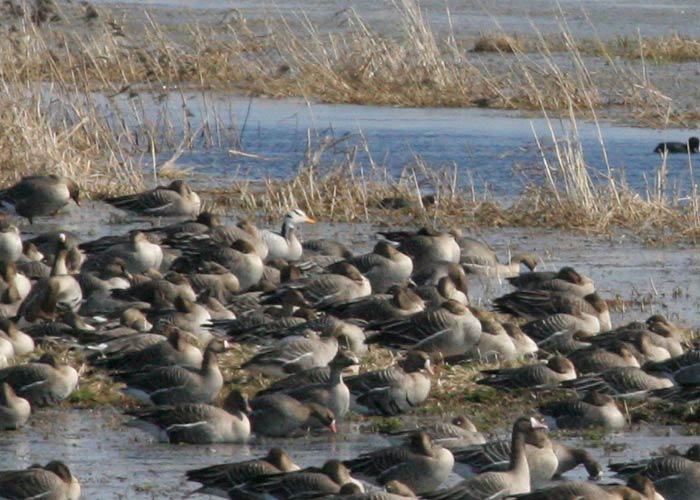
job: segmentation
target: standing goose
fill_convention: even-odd
[[[72,475],[68,467],[61,461],[52,461],[45,466],[33,465],[23,470],[0,471],[0,494],[2,498],[17,499],[77,500],[81,497],[81,487],[76,477]]]
[[[143,429],[151,432],[160,439],[172,443],[206,444],[217,443],[246,443],[250,436],[251,427],[247,415],[250,411],[247,399],[239,390],[233,390],[225,399],[222,408],[203,403],[194,403],[171,406],[160,406],[154,409],[127,411],[127,414],[137,417],[136,421],[128,423],[132,426],[141,427],[147,424]]]
[[[118,208],[152,216],[186,216],[197,217],[201,204],[200,198],[190,187],[187,183],[181,180],[174,180],[167,186],[160,186],[149,191],[128,195],[109,198],[105,198],[106,202]]]
[[[516,368],[510,368],[487,370],[480,371],[487,376],[478,380],[476,384],[488,385],[506,391],[526,388],[531,389],[553,388],[562,382],[576,379],[576,371],[572,362],[561,356],[554,356],[545,363],[532,364]]]
[[[34,407],[40,407],[54,404],[67,398],[74,390],[78,381],[78,373],[72,366],[59,364],[54,356],[50,354],[45,354],[37,361],[9,367],[0,370],[0,383],[5,382],[11,386],[17,395],[27,400]]]
[[[24,425],[29,418],[31,410],[29,402],[25,399],[17,396],[12,387],[8,383],[4,382],[0,384],[0,430],[9,429],[18,429]]]
[[[299,470],[297,466],[283,449],[275,447],[270,449],[266,456],[241,462],[220,464],[186,471],[187,481],[199,482],[203,485],[192,493],[206,494],[227,497],[230,490],[260,476],[265,476]]]
[[[626,423],[626,418],[613,398],[607,394],[602,394],[595,390],[591,390],[580,399],[565,399],[544,404],[539,407],[540,413],[550,417],[556,422],[556,426],[560,428],[577,429],[593,427],[598,427],[615,431],[622,430]]]
[[[417,493],[423,493],[432,491],[445,481],[452,471],[454,463],[454,457],[450,451],[434,443],[428,433],[423,431],[415,431],[409,437],[405,445],[386,448],[364,454],[355,459],[344,462],[346,466],[353,472],[371,478],[381,485],[393,480],[400,481]]]
[[[438,353],[445,358],[461,356],[473,348],[478,342],[481,335],[481,323],[472,313],[469,308],[453,300],[448,300],[443,303],[439,309],[427,310],[397,321],[391,322],[381,326],[381,331],[368,339],[367,343],[378,343],[382,345],[397,348],[409,348],[430,353]]]
[[[16,214],[26,218],[32,224],[35,217],[41,216],[54,215],[72,199],[80,207],[80,190],[77,184],[70,179],[51,174],[44,176],[39,175],[23,177],[18,183],[8,189],[0,190],[0,202],[6,209],[13,210]]]
[[[509,465],[507,471],[497,472],[486,472],[459,483],[453,487],[424,494],[421,496],[428,500],[482,500],[488,498],[526,493],[531,492],[530,477],[530,469],[526,455],[525,446],[529,436],[540,429],[547,429],[544,425],[531,417],[524,416],[517,419],[513,427]]]
[[[257,397],[251,400],[252,411],[250,415],[253,429],[256,434],[275,437],[288,437],[302,434],[313,428],[326,427],[334,433],[338,432],[334,413],[327,407],[314,403],[303,403],[285,394],[275,393]]]
[[[355,266],[363,274],[369,279],[373,293],[386,293],[392,286],[404,284],[411,276],[413,269],[413,263],[411,258],[398,250],[387,241],[379,241],[374,247],[373,251],[370,253],[347,259],[347,261]]]
[[[114,378],[126,384],[125,392],[133,395],[139,399],[157,405],[173,405],[189,403],[209,403],[216,397],[223,385],[223,379],[217,359],[217,354],[229,349],[228,342],[216,340],[210,341],[204,353],[201,368],[195,369],[179,366],[169,366],[159,367],[146,372],[130,372],[115,374]]]
[[[309,223],[313,224],[317,221],[309,217],[301,209],[294,209],[285,215],[280,233],[268,230],[262,230],[262,237],[268,248],[267,260],[270,260],[279,258],[288,261],[300,261],[303,251],[302,245],[296,235],[296,225],[303,223]]]

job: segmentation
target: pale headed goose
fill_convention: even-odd
[[[300,260],[303,252],[303,248],[296,234],[296,225],[303,223],[315,223],[316,221],[300,209],[293,209],[285,215],[280,233],[268,230],[262,230],[262,237],[268,248],[267,260],[279,258],[289,261],[295,261]]]
[[[204,353],[201,368],[196,369],[180,366],[168,366],[160,367],[144,372],[127,372],[115,374],[115,378],[127,385],[125,392],[131,394],[144,401],[159,405],[168,405],[190,403],[209,403],[215,398],[223,385],[223,379],[217,359],[217,354],[229,349],[228,343],[217,339],[210,341]]]
[[[472,313],[469,308],[453,300],[448,300],[443,303],[439,309],[427,310],[400,320],[381,325],[381,331],[368,339],[366,343],[378,343],[385,346],[403,348],[410,348],[426,352],[439,354],[445,358],[463,355],[477,344],[481,335],[481,323]]]
[[[155,434],[159,439],[173,443],[207,444],[216,443],[242,443],[247,442],[250,436],[251,426],[246,414],[251,411],[246,398],[238,389],[230,392],[224,401],[222,408],[203,403],[182,404],[173,406],[160,406],[154,409],[127,411],[127,415],[137,416],[137,420],[128,424],[135,427],[142,427],[146,430]],[[143,423],[150,424],[144,427]]]
[[[187,471],[187,480],[200,483],[203,485],[192,493],[206,494],[227,497],[228,491],[257,477],[295,471],[300,469],[282,448],[275,447],[270,449],[266,456],[240,462],[219,464]]]
[[[333,433],[337,432],[335,416],[331,409],[316,403],[303,403],[285,394],[279,393],[265,395],[252,399],[250,403],[252,410],[250,417],[254,432],[259,435],[278,437],[287,437],[302,434],[313,428],[326,427]]]
[[[76,387],[78,380],[78,373],[72,366],[59,364],[54,356],[50,354],[45,354],[37,361],[9,367],[0,370],[0,383],[5,382],[11,385],[17,395],[28,400],[33,407],[39,407],[54,404],[68,397]]]
[[[555,388],[559,383],[576,379],[576,371],[572,362],[561,356],[554,356],[545,363],[526,365],[521,367],[489,370],[483,370],[484,378],[477,380],[478,384],[486,385],[507,391],[526,388],[530,389]]]
[[[77,478],[73,476],[66,464],[59,460],[50,462],[45,466],[33,465],[26,469],[22,470],[0,471],[0,494],[9,499],[35,499],[78,500],[81,495],[81,488]]]
[[[17,396],[12,387],[8,383],[4,382],[0,384],[0,430],[5,429],[18,429],[24,425],[29,418],[31,410],[29,402],[25,399]]]
[[[611,430],[621,430],[625,427],[626,419],[616,402],[611,396],[592,390],[584,395],[581,399],[568,399],[542,404],[539,409],[542,414],[551,417],[556,423],[556,427],[563,428],[578,429],[592,427],[598,427]]]
[[[387,241],[380,241],[374,245],[374,250],[370,253],[347,259],[347,261],[355,266],[363,274],[369,279],[373,293],[386,293],[393,285],[400,285],[404,283],[410,278],[413,271],[413,263],[411,258],[398,250]]]
[[[0,191],[0,202],[6,209],[13,210],[16,214],[27,218],[32,224],[35,217],[41,216],[54,215],[72,199],[79,207],[80,195],[80,190],[77,184],[69,178],[53,175],[44,175],[25,176],[17,183],[11,187]]]
[[[198,216],[201,204],[200,197],[190,187],[187,183],[181,180],[174,180],[167,186],[160,186],[151,190],[135,194],[106,198],[106,202],[118,208],[133,211],[146,215],[167,217],[172,216]]]
[[[386,448],[364,454],[355,459],[346,461],[345,465],[353,472],[371,478],[379,484],[385,484],[392,480],[397,480],[403,483],[416,492],[420,493],[432,491],[445,481],[452,471],[455,460],[450,451],[433,442],[429,434],[419,430],[411,434],[404,445]]]
[[[530,477],[530,470],[526,453],[526,443],[530,435],[547,427],[531,417],[519,417],[513,426],[509,465],[506,471],[499,471],[485,472],[470,479],[465,480],[450,488],[423,494],[422,497],[431,500],[482,500],[496,495],[504,496],[531,492]]]

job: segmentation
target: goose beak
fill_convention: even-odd
[[[434,375],[435,372],[430,362],[430,360],[426,360],[425,367],[426,371],[431,375]]]
[[[337,429],[336,421],[334,419],[329,426],[329,430],[330,429],[332,433],[336,434],[338,432]]]
[[[316,220],[312,218],[307,216],[305,220],[306,223],[315,224],[317,222]]]
[[[545,424],[539,421],[533,417],[531,417],[531,425],[533,429],[542,429],[547,430],[548,426]]]

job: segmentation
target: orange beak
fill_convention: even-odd
[[[306,223],[315,224],[317,222],[316,220],[312,218],[307,216],[305,220]]]

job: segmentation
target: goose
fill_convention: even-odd
[[[85,257],[79,248],[80,240],[75,234],[67,231],[52,231],[38,235],[24,242],[26,246],[33,245],[45,256],[43,260],[51,267],[54,263],[54,258],[63,247],[67,250],[66,259],[66,265],[69,271],[77,272],[85,260]]]
[[[125,289],[131,286],[129,279],[132,275],[126,269],[126,262],[120,257],[114,257],[105,260],[99,268],[91,271],[84,267],[81,270],[78,279],[82,290],[88,296],[95,292],[108,292],[114,289]]]
[[[314,403],[303,403],[286,394],[275,393],[253,398],[250,403],[252,410],[250,418],[254,432],[259,435],[275,437],[288,437],[302,434],[310,429],[320,427],[326,427],[334,433],[338,432],[334,413],[327,407]]]
[[[531,492],[530,477],[530,471],[525,448],[528,437],[539,430],[546,429],[544,425],[531,417],[524,416],[517,419],[513,427],[509,465],[506,471],[495,471],[482,473],[470,479],[465,480],[450,488],[422,494],[421,496],[427,500],[482,500],[486,498],[527,493]]]
[[[539,350],[539,346],[534,340],[524,333],[520,327],[514,323],[509,322],[505,322],[501,324],[510,337],[516,350],[518,357],[530,357],[536,354]]]
[[[301,223],[308,223],[315,224],[316,220],[308,216],[301,209],[293,209],[285,215],[280,233],[268,230],[262,230],[262,237],[268,248],[267,260],[279,258],[288,261],[296,261],[300,260],[303,252],[302,246],[296,235],[296,226]]]
[[[448,448],[473,446],[486,443],[483,433],[479,432],[471,420],[464,415],[459,415],[446,422],[437,422],[433,424],[420,427],[419,429],[396,431],[389,433],[393,436],[405,436],[417,430],[425,431],[434,442]]]
[[[533,290],[548,291],[570,293],[582,297],[584,297],[595,292],[595,287],[593,281],[589,278],[579,273],[572,267],[567,266],[554,273],[550,272],[536,272],[524,273],[517,276],[506,278],[511,285],[520,290]]]
[[[387,241],[379,241],[375,245],[371,253],[365,254],[347,259],[347,262],[353,265],[364,275],[369,279],[373,293],[386,293],[392,286],[404,284],[410,278],[413,271],[413,263],[411,258],[398,250]]]
[[[11,187],[0,191],[0,202],[4,208],[26,218],[32,225],[35,217],[42,216],[54,215],[72,199],[80,207],[80,189],[75,182],[68,178],[50,174],[52,175],[41,175],[25,176],[17,183]]]
[[[105,264],[118,258],[123,263],[125,270],[129,273],[140,273],[148,271],[150,269],[160,269],[164,258],[164,254],[163,250],[159,244],[151,242],[143,231],[132,231],[129,236],[129,240],[126,242],[110,246],[101,252],[90,256],[85,264],[85,268],[89,270],[101,269]]]
[[[488,361],[498,360],[503,361],[517,359],[518,353],[515,344],[505,328],[490,313],[474,308],[470,309],[479,320],[481,325],[481,334],[477,343],[474,347],[465,353],[465,358],[470,358]]]
[[[260,476],[264,476],[300,470],[299,468],[282,448],[274,447],[263,457],[240,462],[213,465],[198,469],[188,470],[186,474],[188,481],[197,482],[203,485],[192,493],[215,495],[226,498],[230,490]]]
[[[398,446],[386,448],[364,454],[354,459],[343,462],[352,472],[371,478],[381,485],[393,480],[398,480],[419,494],[432,491],[445,481],[452,471],[454,464],[454,457],[450,451],[433,442],[429,434],[419,430],[410,434],[405,444]]]
[[[16,323],[6,318],[0,318],[0,338],[2,338],[11,344],[13,352],[15,356],[23,356],[35,351],[35,343],[33,338],[25,332],[19,329]]]
[[[437,262],[446,262],[459,263],[461,250],[454,237],[450,232],[441,232],[430,228],[424,227],[415,232],[379,232],[379,234],[391,241],[395,241],[399,243],[398,250],[409,256],[413,259],[413,272],[417,273]]]
[[[81,489],[79,481],[71,472],[67,465],[61,461],[50,461],[46,466],[33,465],[23,470],[0,471],[0,494],[9,499],[35,499],[78,500],[81,495]]]
[[[282,500],[290,500],[294,498],[314,498],[324,494],[333,494],[338,493],[343,485],[350,483],[359,484],[353,479],[345,466],[338,460],[328,460],[321,468],[313,467],[292,472],[256,477],[228,492],[230,499],[248,498],[252,495],[276,498]]]
[[[416,495],[409,487],[399,481],[394,480],[387,482],[384,486],[384,490],[378,490],[366,492],[362,492],[362,488],[355,483],[347,483],[342,486],[338,494],[324,496],[319,498],[330,499],[363,500],[398,500],[415,499]]]
[[[687,449],[683,454],[674,449],[662,456],[654,457],[633,461],[612,463],[608,464],[608,468],[615,473],[618,477],[627,478],[640,474],[653,477],[670,475],[675,474],[687,464],[686,460],[694,462],[700,462],[700,445],[694,444]]]
[[[416,286],[420,287],[433,285],[437,286],[442,278],[449,277],[455,284],[458,289],[468,297],[468,280],[466,274],[460,265],[450,262],[438,262],[419,272],[413,274],[411,279]]]
[[[172,327],[176,327],[189,332],[203,342],[207,342],[212,339],[212,334],[203,326],[209,324],[212,318],[211,314],[207,308],[193,301],[187,299],[182,296],[178,296],[173,303],[174,310],[169,309],[161,311],[155,311],[148,317],[154,324],[153,331],[158,332],[164,329],[167,330]]]
[[[166,217],[173,216],[187,216],[196,217],[200,211],[201,203],[200,197],[193,191],[187,183],[181,180],[175,180],[166,186],[160,186],[148,191],[128,195],[106,198],[106,202],[118,208],[135,212],[145,215]]]
[[[607,394],[602,394],[595,390],[591,390],[579,399],[565,399],[544,404],[539,407],[540,413],[550,417],[556,422],[556,426],[560,428],[577,429],[593,427],[598,427],[614,431],[622,430],[626,424],[626,418],[613,398]]]
[[[441,304],[447,300],[454,300],[464,305],[469,305],[468,296],[468,291],[466,279],[463,283],[456,283],[449,275],[440,278],[437,285],[429,285],[413,289],[424,301],[427,309],[438,308]]]
[[[412,290],[403,286],[394,285],[388,289],[389,295],[383,294],[376,294],[335,305],[326,311],[339,318],[353,318],[371,322],[376,321],[384,322],[403,318],[425,310],[424,300]]]
[[[0,369],[0,383],[5,382],[11,386],[17,395],[25,399],[34,407],[41,407],[54,404],[67,398],[74,390],[78,382],[78,373],[72,366],[59,364],[55,357],[50,354],[45,354],[36,362],[32,362]]]
[[[596,479],[603,475],[603,471],[599,463],[596,461],[588,450],[581,448],[573,448],[557,441],[552,441],[552,448],[557,458],[557,468],[553,477],[554,479],[559,478],[564,474],[580,465],[584,466],[588,474],[590,479]]]
[[[574,351],[568,354],[567,357],[575,366],[577,373],[581,374],[598,373],[614,367],[627,366],[640,367],[639,363],[627,344],[618,342],[609,349],[605,349],[594,346]]]
[[[146,279],[140,282],[135,282],[127,289],[122,290],[118,289],[112,290],[112,296],[120,300],[144,302],[152,305],[157,302],[169,304],[173,304],[178,297],[182,297],[190,301],[196,301],[196,295],[188,279],[180,273],[171,271],[161,278],[155,279]]]
[[[269,249],[261,231],[250,220],[241,220],[235,225],[219,225],[211,230],[209,237],[213,242],[229,246],[238,240],[244,240],[251,244],[262,261],[266,260],[269,253]]]
[[[272,376],[283,376],[308,369],[327,365],[335,356],[339,348],[338,339],[333,336],[320,337],[315,334],[311,334],[307,337],[295,336],[285,338],[269,348],[260,351],[240,367],[252,373],[260,373]]]
[[[19,229],[15,225],[4,220],[0,222],[0,262],[7,263],[13,263],[23,256],[23,245]]]
[[[236,275],[223,266],[215,262],[207,261],[202,264],[196,273],[190,272],[187,277],[196,293],[201,297],[213,297],[223,303],[228,302],[233,295],[237,294],[241,290],[240,283]]]
[[[625,486],[620,485],[603,487],[591,482],[572,481],[545,488],[529,493],[507,497],[512,499],[525,500],[647,500],[652,500],[656,499],[654,485],[643,478],[636,478]]]
[[[531,271],[535,269],[538,263],[538,259],[533,254],[527,253],[522,253],[511,256],[508,263],[504,264],[499,261],[495,251],[487,244],[479,240],[468,237],[462,237],[457,240],[461,249],[460,258],[460,262],[466,272],[471,273],[499,277],[510,277],[519,275],[523,266]]]
[[[0,386],[0,430],[13,429],[20,429],[27,421],[31,412],[31,408],[29,402],[22,397],[18,397],[12,387],[7,382],[3,382]]]
[[[430,357],[427,353],[420,351],[409,351],[403,359],[399,361],[398,365],[374,371],[367,372],[352,376],[346,378],[346,383],[355,398],[355,408],[362,412],[389,416],[404,413],[421,404],[427,399],[431,388],[431,381],[429,375],[433,374]]]
[[[611,368],[597,375],[590,375],[563,382],[561,386],[575,389],[579,394],[595,389],[602,393],[619,397],[634,398],[644,395],[650,391],[674,387],[674,382],[666,377],[659,377],[646,373],[641,368],[627,366]]]
[[[381,326],[381,331],[367,340],[368,344],[378,343],[386,346],[398,348],[409,348],[430,353],[438,353],[445,358],[463,355],[476,346],[481,335],[481,323],[472,313],[469,308],[453,300],[448,300],[443,303],[439,309],[429,310],[417,313],[404,319],[391,322]]]
[[[15,353],[14,348],[12,343],[8,337],[4,332],[0,332],[0,368],[3,368],[9,365],[10,361],[14,361]]]
[[[690,137],[686,143],[678,142],[660,142],[655,148],[653,152],[661,154],[692,153],[698,153],[700,150],[700,139],[697,137]]]
[[[576,371],[572,362],[561,356],[554,356],[545,363],[527,365],[517,368],[494,369],[480,371],[487,377],[477,380],[477,384],[488,385],[505,391],[509,391],[523,388],[532,389],[552,388],[564,381],[571,381],[576,379]]]
[[[126,384],[125,392],[134,396],[140,400],[158,405],[169,405],[189,403],[209,403],[215,398],[223,385],[223,378],[217,360],[217,354],[229,349],[228,342],[215,339],[209,342],[203,356],[201,368],[196,369],[180,366],[163,366],[144,372],[125,372],[112,374],[114,378]]]
[[[223,403],[222,408],[203,403],[183,404],[172,406],[160,406],[154,409],[126,411],[128,415],[138,417],[135,421],[129,422],[128,425],[142,428],[152,433],[161,440],[172,443],[206,444],[217,443],[246,443],[250,437],[251,427],[247,414],[251,411],[246,398],[238,389],[230,392]]]
[[[337,418],[343,417],[348,411],[350,406],[350,390],[344,382],[342,374],[343,370],[351,366],[359,364],[359,361],[355,355],[340,348],[336,355],[328,365],[329,369],[329,380],[325,382],[314,383],[293,388],[284,391],[284,393],[304,403],[313,402],[328,407],[334,413]]]

